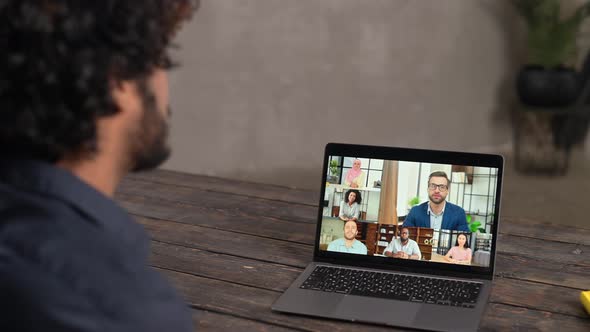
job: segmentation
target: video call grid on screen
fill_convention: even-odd
[[[468,265],[476,267],[488,267],[490,263],[493,224],[497,190],[498,168],[420,162],[362,158],[351,156],[329,156],[328,160],[319,246],[320,250],[362,255],[389,257],[393,259],[409,259],[442,263]],[[346,195],[352,203],[343,202]],[[436,211],[437,207],[444,207],[444,211]],[[388,206],[381,201],[392,201]],[[443,173],[449,180],[448,185]],[[429,180],[429,175],[436,174]]]

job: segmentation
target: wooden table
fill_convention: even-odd
[[[153,172],[131,175],[123,181],[116,196],[117,201],[138,219],[152,236],[152,265],[170,279],[193,309],[194,324],[201,330],[314,331],[341,331],[392,330],[382,327],[275,313],[270,310],[271,305],[299,274],[311,260],[315,233],[318,197],[318,191],[306,191],[158,170]],[[580,291],[590,289],[590,230],[573,228],[503,217],[501,223],[494,288],[481,326],[481,330],[527,330],[590,331],[590,319],[579,302]]]

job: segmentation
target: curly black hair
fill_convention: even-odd
[[[361,204],[362,200],[361,194],[359,190],[354,189],[350,189],[345,193],[344,202],[347,203],[351,203],[347,200],[349,199],[349,194],[352,192],[356,194],[355,201],[356,203]]]
[[[119,112],[111,96],[111,85],[124,80],[145,80],[155,68],[169,69],[173,64],[168,53],[173,36],[181,22],[189,18],[198,5],[198,0],[103,0],[97,1],[63,0],[9,0],[0,2],[0,144],[0,154],[4,156],[15,156],[56,162],[69,153],[96,153],[96,119]]]

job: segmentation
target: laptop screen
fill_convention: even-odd
[[[318,250],[322,252],[331,252],[343,254],[367,256],[398,263],[405,261],[417,261],[434,266],[438,264],[468,266],[487,270],[493,261],[495,228],[502,165],[491,165],[480,158],[471,160],[468,153],[457,159],[456,155],[439,152],[432,155],[425,150],[412,150],[407,155],[405,149],[397,149],[387,156],[392,159],[372,155],[361,148],[351,152],[327,153],[326,157]]]

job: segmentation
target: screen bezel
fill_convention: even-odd
[[[349,144],[333,143],[328,143],[325,148],[322,172],[322,181],[320,193],[314,252],[314,260],[321,262],[393,270],[461,277],[471,277],[492,279],[494,274],[502,184],[504,164],[504,159],[501,155],[434,150]],[[496,193],[492,229],[492,242],[489,267],[461,265],[426,261],[419,261],[360,255],[340,253],[325,251],[319,249],[321,226],[323,215],[323,203],[327,177],[328,161],[329,156],[353,157],[416,162],[473,166],[478,167],[493,167],[498,169],[496,180]]]

